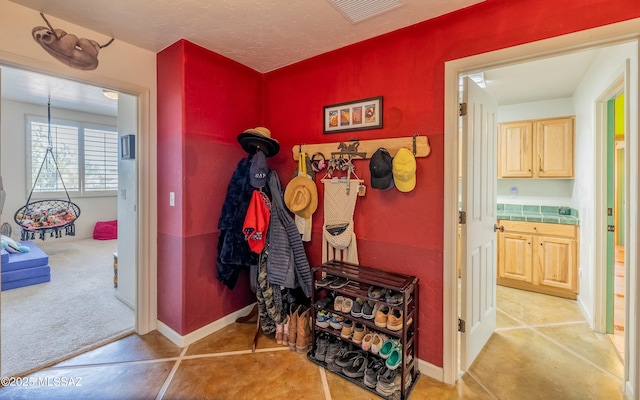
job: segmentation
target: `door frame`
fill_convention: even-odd
[[[442,380],[448,384],[456,384],[459,372],[458,366],[457,319],[458,314],[457,283],[457,248],[458,198],[458,109],[459,75],[555,55],[591,48],[611,45],[630,40],[637,40],[640,23],[640,19],[635,19],[525,44],[446,62],[444,80],[444,162],[443,277],[444,284],[443,297],[443,359]],[[625,385],[628,395],[640,382],[640,371],[634,367],[638,360],[626,358],[625,371],[634,371],[634,376],[627,376]],[[630,287],[630,298],[635,299],[636,281]],[[640,345],[640,338],[630,334],[634,339],[634,350]],[[638,265],[635,257],[629,264]],[[624,351],[628,353],[628,345]],[[634,366],[626,366],[632,362]],[[636,325],[630,329],[636,330]]]
[[[625,147],[628,148],[630,139],[629,130],[629,104],[630,80],[628,75],[630,70],[630,63],[628,59],[624,65],[620,67],[610,85],[596,100],[595,140],[594,144],[596,149],[595,170],[595,224],[594,257],[595,263],[594,318],[593,329],[603,334],[607,332],[607,296],[608,292],[607,277],[607,259],[608,255],[607,246],[607,160],[609,156],[607,150],[608,128],[608,101],[621,92],[625,93],[624,102],[624,139]],[[624,345],[625,349],[624,376],[629,377],[628,355],[629,337],[625,329]],[[625,270],[625,293],[629,293],[630,264],[625,256],[624,266]],[[629,188],[629,176],[630,163],[625,159],[625,188]],[[629,301],[629,296],[625,296],[625,321],[628,321]],[[625,246],[629,245],[627,236],[629,235],[629,223],[625,223]],[[625,202],[628,209],[630,191],[625,189]]]
[[[135,332],[142,335],[156,329],[157,307],[157,274],[155,266],[157,257],[156,244],[156,217],[157,212],[156,197],[156,169],[155,154],[156,144],[152,137],[151,104],[151,89],[116,80],[100,75],[81,75],[78,71],[63,68],[11,53],[0,51],[0,64],[9,67],[27,70],[65,79],[102,87],[108,87],[116,91],[126,93],[137,97],[138,132],[137,167],[138,188],[137,193],[137,223],[138,236],[136,246],[136,267]]]

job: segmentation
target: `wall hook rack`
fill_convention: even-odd
[[[333,157],[340,156],[338,157],[348,156],[350,159],[354,157],[366,158],[367,152],[359,152],[358,149],[360,142],[357,140],[351,141],[348,145],[341,141],[337,147],[339,151],[330,153],[332,157]]]
[[[427,157],[430,153],[430,145],[427,137],[416,134],[414,136],[383,139],[359,140],[355,140],[348,142],[337,142],[314,144],[304,144],[292,146],[293,160],[297,161],[301,152],[308,154],[313,154],[318,153],[335,155],[347,155],[351,152],[356,153],[363,159],[370,158],[378,148],[386,148],[393,157],[400,148],[406,148],[414,153],[415,157]],[[349,146],[357,145],[354,148]],[[342,151],[344,149],[347,153]]]

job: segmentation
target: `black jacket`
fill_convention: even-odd
[[[254,188],[250,185],[249,176],[250,157],[240,160],[229,183],[218,224],[220,232],[217,247],[217,257],[216,264],[218,280],[231,289],[234,288],[241,270],[257,264],[257,255],[251,251],[242,231],[243,224]]]

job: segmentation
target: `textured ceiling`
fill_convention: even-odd
[[[260,72],[266,72],[333,50],[478,3],[485,0],[401,0],[403,4],[389,11],[353,24],[327,0],[72,0],[11,0],[16,3],[54,17],[76,24],[154,52],[158,52],[182,38],[239,62]],[[383,0],[351,0],[355,5],[371,7]]]
[[[353,25],[326,0],[218,0],[202,5],[193,0],[176,1],[104,0],[14,0],[14,2],[114,37],[153,51],[158,51],[183,37],[262,72],[282,66],[394,29],[454,8],[479,2],[467,1],[404,0],[404,4],[386,13]],[[598,49],[485,70],[486,90],[500,105],[504,105],[571,97],[593,60]],[[2,98],[30,103],[46,105],[48,94],[52,94],[52,106],[115,116],[117,112],[117,102],[104,98],[100,88],[23,71],[2,68]],[[355,3],[368,3],[381,0],[350,0]],[[406,16],[408,9],[416,13],[411,19]],[[208,22],[200,27],[197,21]],[[321,22],[325,25],[322,30],[318,26]]]

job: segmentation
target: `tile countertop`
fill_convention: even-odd
[[[497,220],[503,220],[526,221],[535,222],[552,223],[574,225],[579,225],[578,210],[569,207],[549,206],[521,205],[511,204],[497,204]]]

